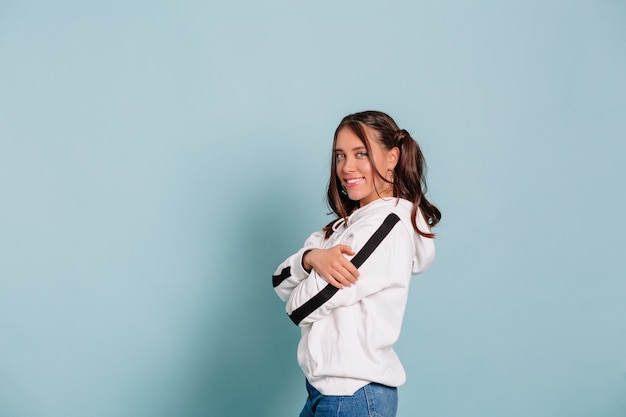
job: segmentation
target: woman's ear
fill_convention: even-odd
[[[388,169],[395,169],[396,166],[399,160],[400,151],[398,147],[394,147],[388,151],[387,157]]]

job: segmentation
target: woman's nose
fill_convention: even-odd
[[[344,161],[343,167],[343,171],[348,172],[350,172],[354,170],[354,159],[349,157],[345,157],[347,158]]]

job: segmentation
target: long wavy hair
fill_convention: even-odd
[[[391,185],[394,197],[408,200],[413,203],[411,220],[414,230],[423,237],[434,238],[435,234],[428,231],[423,231],[418,228],[416,219],[418,208],[429,227],[435,226],[441,220],[441,212],[436,206],[429,202],[425,196],[427,189],[427,185],[425,176],[426,166],[423,154],[418,144],[405,129],[399,129],[395,121],[388,115],[379,111],[364,111],[345,116],[335,131],[333,143],[330,174],[327,192],[327,202],[332,211],[340,218],[346,219],[353,211],[359,207],[359,202],[351,200],[343,190],[341,182],[336,173],[336,159],[334,155],[338,133],[343,129],[348,129],[360,139],[367,151],[367,156],[375,173],[383,180]],[[376,140],[384,150],[390,150],[397,146],[400,152],[399,160],[394,169],[393,181],[386,178],[376,168],[369,140]],[[324,228],[326,239],[333,234],[332,224],[338,219],[335,219]],[[365,127],[368,127],[375,137],[368,138]]]

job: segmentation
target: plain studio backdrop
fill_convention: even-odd
[[[0,411],[2,417],[148,417],[297,416],[305,400],[304,378],[295,360],[299,329],[290,322],[270,283],[277,264],[299,248],[307,236],[330,220],[324,200],[333,130],[345,114],[368,109],[387,111],[421,143],[428,162],[429,196],[444,214],[437,231],[437,260],[430,270],[414,279],[398,349],[409,378],[400,389],[399,417],[623,417],[626,413],[626,288],[624,203],[626,119],[626,4],[622,1],[316,1],[45,2],[5,0],[0,3]]]

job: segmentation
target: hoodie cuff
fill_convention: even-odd
[[[307,271],[303,265],[303,261],[304,255],[312,250],[312,248],[308,249],[303,249],[301,254],[300,257],[299,262],[294,262],[292,273],[292,277],[293,276],[301,280],[307,278],[310,274],[311,270]]]

